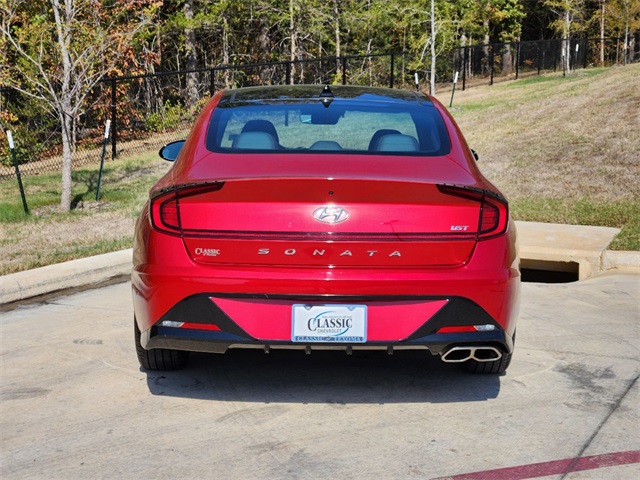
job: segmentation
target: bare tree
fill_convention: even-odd
[[[148,0],[116,0],[107,6],[90,0],[2,0],[0,8],[5,20],[0,26],[2,35],[8,46],[7,56],[14,60],[7,66],[11,72],[4,80],[12,87],[31,97],[41,100],[46,109],[59,120],[63,150],[61,210],[68,211],[71,206],[72,172],[72,154],[74,147],[74,125],[86,106],[85,101],[90,92],[117,63],[127,51],[132,37],[148,21]],[[130,20],[134,5],[138,16],[135,22]],[[31,15],[36,8],[41,12],[35,19]],[[117,24],[124,18],[128,19],[125,26]]]
[[[184,15],[187,24],[184,31],[185,41],[186,65],[186,70],[193,70],[197,69],[196,38],[194,28],[194,0],[186,0],[184,4]],[[187,103],[189,107],[193,107],[197,102],[199,98],[197,87],[197,80],[196,73],[186,73],[187,99]]]
[[[429,71],[430,69],[429,82],[430,86],[429,90],[431,95],[435,95],[436,72],[437,58],[440,52],[444,47],[444,43],[440,42],[440,50],[438,47],[438,37],[445,23],[440,17],[435,6],[435,0],[430,0],[430,8],[428,12],[421,12],[427,16],[428,30],[422,51],[420,56],[421,60],[426,56],[427,48],[430,54]]]
[[[614,23],[616,24],[617,30],[623,32],[624,40],[623,48],[624,64],[626,65],[629,60],[629,38],[634,30],[640,29],[640,0],[612,0],[609,12]]]
[[[605,33],[605,22],[606,4],[606,0],[600,0],[600,65],[604,65],[604,57],[605,49],[604,51]]]
[[[565,74],[569,73],[571,68],[571,35],[576,29],[576,25],[579,19],[583,16],[584,10],[584,0],[544,0],[544,2],[559,18],[555,21],[550,26],[562,35],[563,45],[563,70]]]

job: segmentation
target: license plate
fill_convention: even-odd
[[[348,343],[366,343],[366,331],[367,309],[366,305],[312,305],[294,304],[292,318],[292,342]]]

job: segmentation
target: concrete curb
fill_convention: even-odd
[[[0,277],[0,304],[10,303],[63,290],[104,282],[114,277],[130,274],[132,269],[132,248],[122,251],[114,252],[52,265],[7,275]]]
[[[626,273],[640,274],[640,251],[614,251],[608,250],[604,252],[603,259],[603,271],[614,270]]]
[[[545,270],[573,271],[582,279],[609,270],[640,274],[640,252],[610,251],[605,249],[620,229],[615,228],[551,224],[532,222],[516,222],[519,238],[519,245],[522,267]],[[102,283],[116,277],[130,275],[132,268],[132,249],[128,249],[16,273],[0,277],[0,305],[12,303],[60,291]]]
[[[540,270],[565,271],[578,274],[580,280],[587,278],[605,270],[603,259],[607,247],[616,235],[621,231],[617,228],[594,226],[585,226],[531,222],[516,222],[518,232],[519,246],[522,267]]]

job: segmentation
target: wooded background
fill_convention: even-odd
[[[604,64],[613,47],[624,64],[640,39],[640,0],[218,0],[0,0],[0,158],[5,166],[11,163],[4,131],[12,130],[19,144],[18,161],[27,162],[58,154],[62,157],[63,210],[71,204],[64,192],[70,190],[72,158],[78,147],[99,145],[100,127],[116,108],[120,125],[140,125],[148,132],[180,127],[166,120],[172,116],[184,120],[203,103],[202,77],[187,74],[178,95],[166,96],[158,82],[119,83],[112,89],[103,87],[106,79],[179,70],[193,70],[236,65],[284,61],[293,62],[280,82],[295,83],[316,82],[317,78],[310,77],[303,61],[327,57],[343,57],[404,51],[402,69],[423,73],[432,91],[437,81],[449,81],[447,68],[456,48],[479,44],[484,47],[488,66],[497,60],[489,55],[489,44],[505,43],[499,60],[503,63],[512,55],[510,43],[546,39],[564,39],[566,71],[570,72],[571,44],[568,38],[595,38],[593,64]],[[219,81],[225,88],[239,85],[233,69],[222,68]],[[124,101],[133,87],[146,107],[139,112]],[[372,67],[363,60],[360,70],[364,83],[372,83]],[[266,66],[257,74],[264,84],[274,82],[274,74]],[[322,81],[342,82],[343,71],[337,61],[331,77]],[[620,40],[613,43],[604,40],[612,37]]]

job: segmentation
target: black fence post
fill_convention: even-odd
[[[390,56],[390,88],[394,88],[394,67],[395,55],[392,53]]]
[[[342,57],[342,84],[345,85],[347,84],[346,72],[347,66],[347,59],[346,57]]]
[[[115,77],[111,81],[111,118],[112,138],[111,136],[112,144],[112,161],[117,157],[117,94],[116,90],[117,86],[117,81]]]
[[[291,79],[291,74],[292,64],[290,61],[286,63],[286,72],[285,70],[286,78],[284,84],[287,85],[290,83]]]
[[[515,42],[516,51],[515,54],[515,74],[516,72],[515,79],[517,80],[519,76],[519,68],[520,48],[520,42]]]

